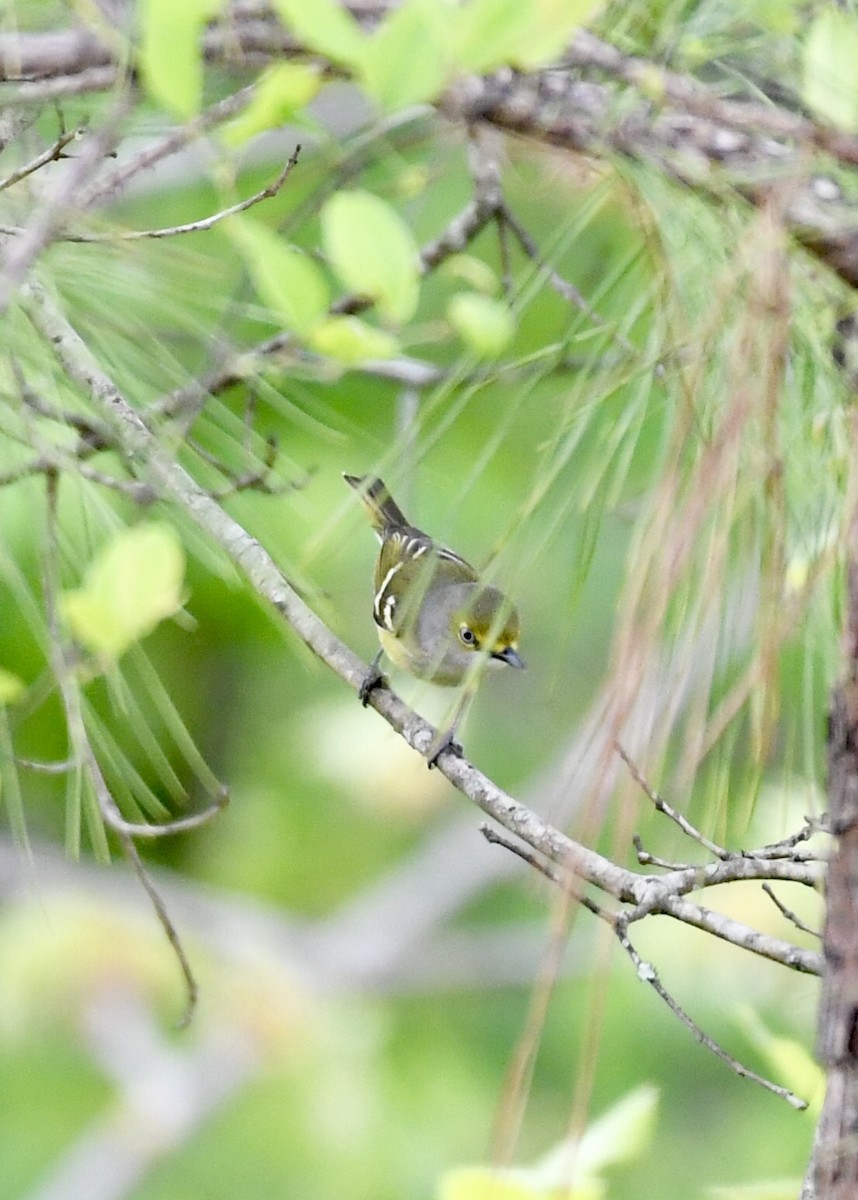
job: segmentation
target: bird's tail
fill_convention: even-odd
[[[390,527],[410,527],[410,523],[392,497],[383,481],[377,477],[367,476],[359,477],[343,474],[346,483],[357,491],[374,529],[380,534]]]

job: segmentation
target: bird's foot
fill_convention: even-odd
[[[443,753],[448,752],[460,757],[463,753],[463,748],[454,738],[455,729],[450,729],[437,736],[431,744],[427,753],[427,765],[430,770],[437,766],[438,760]]]
[[[370,667],[361,683],[358,694],[361,703],[363,707],[367,706],[371,694],[373,690],[380,686],[384,686],[387,682],[386,678],[374,662]]]

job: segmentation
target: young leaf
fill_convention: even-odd
[[[286,242],[273,230],[251,218],[239,217],[228,221],[229,233],[243,257],[260,297],[277,315],[287,329],[303,337],[326,317],[329,305],[329,289],[321,272],[312,260],[296,247]]]
[[[444,276],[468,285],[474,291],[488,295],[497,294],[500,289],[500,282],[496,273],[484,260],[470,254],[461,252],[450,256],[441,266],[440,273]]]
[[[373,194],[358,190],[338,192],[326,202],[321,213],[322,236],[325,252],[332,267],[346,287],[374,299],[381,316],[395,324],[405,323],[416,310],[419,293],[419,266],[418,249],[410,231],[394,208]]]
[[[581,1137],[574,1142],[565,1141],[547,1155],[535,1170],[542,1171],[544,1179],[559,1186],[572,1168],[584,1178],[599,1176],[606,1167],[633,1159],[647,1150],[653,1136],[659,1100],[659,1090],[652,1085],[643,1084],[626,1093],[609,1109],[597,1117],[589,1124]]]
[[[384,107],[391,111],[435,98],[442,90],[451,69],[446,48],[446,30],[444,13],[436,0],[406,0],[405,4],[389,13],[372,38],[368,41],[360,63],[359,74],[367,92]]]
[[[811,25],[804,48],[802,94],[803,101],[816,115],[847,132],[858,130],[858,20],[854,14],[831,6],[825,6],[818,12]]]
[[[17,701],[27,688],[24,682],[17,676],[4,668],[0,668],[0,706],[8,705]]]
[[[639,1155],[651,1141],[658,1100],[658,1090],[649,1085],[642,1085],[619,1100],[614,1106],[591,1123],[580,1138],[567,1138],[551,1150],[541,1161],[530,1167],[487,1168],[483,1167],[462,1167],[449,1172],[441,1179],[440,1200],[602,1200],[608,1189],[600,1174],[604,1168]]]
[[[140,9],[140,43],[138,63],[143,81],[153,98],[179,117],[187,119],[199,113],[202,100],[203,69],[201,39],[202,26],[220,11],[224,0],[182,0],[181,4],[172,0],[143,0]]]
[[[482,358],[491,358],[502,352],[511,341],[515,333],[515,322],[507,306],[501,302],[476,293],[461,293],[452,297],[447,307],[447,317],[456,332],[475,354]]]
[[[234,147],[242,144],[258,134],[284,124],[304,108],[317,93],[322,82],[319,70],[312,64],[286,62],[267,67],[260,76],[250,103],[236,118],[224,127],[222,137],[225,144]]]
[[[529,0],[528,4],[517,0],[471,0],[456,11],[451,45],[456,64],[463,70],[484,73],[504,64],[511,64],[525,68],[534,68],[550,62],[561,53],[574,29],[584,23],[596,8],[599,0]]]
[[[358,365],[372,359],[384,359],[392,357],[398,351],[398,342],[390,335],[353,316],[334,316],[316,328],[309,338],[309,344],[314,350],[349,366]]]
[[[526,1170],[479,1167],[460,1167],[448,1171],[442,1176],[437,1200],[605,1200],[606,1190],[604,1184],[597,1180],[587,1180],[564,1187],[562,1191],[547,1190],[539,1183],[530,1179]]]
[[[300,41],[304,47],[330,59],[352,66],[359,62],[366,41],[356,21],[336,0],[274,0],[274,7],[284,23]]]
[[[172,615],[181,605],[185,561],[182,545],[174,528],[163,522],[141,524],[122,532],[103,547],[86,571],[81,587],[62,596],[61,609],[75,637],[94,654],[117,659],[128,647],[148,634],[162,620]]]

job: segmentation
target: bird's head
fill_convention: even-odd
[[[453,635],[464,650],[487,655],[490,660],[521,669],[526,665],[518,652],[519,630],[519,618],[516,610],[497,588],[485,587],[479,590],[465,607],[452,615]]]

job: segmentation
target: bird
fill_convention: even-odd
[[[499,589],[482,581],[478,572],[469,562],[410,523],[379,477],[343,474],[344,481],[357,492],[381,546],[375,568],[373,611],[380,647],[360,688],[359,697],[365,706],[373,689],[385,681],[378,664],[384,654],[396,666],[436,685],[451,687],[464,685],[463,694],[448,728],[437,735],[427,753],[428,765],[433,768],[444,751],[462,752],[454,736],[486,667],[506,665],[523,670],[525,664],[518,651],[520,624],[518,612]]]

